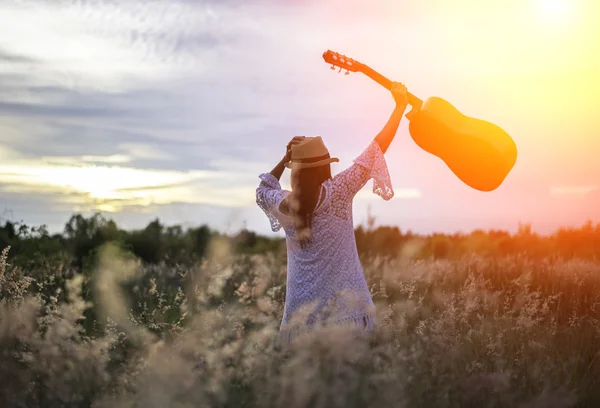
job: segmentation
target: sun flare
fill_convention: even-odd
[[[572,10],[573,6],[571,0],[537,0],[538,6],[543,18],[554,21],[563,20],[569,16]]]

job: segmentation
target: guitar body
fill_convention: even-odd
[[[475,189],[487,192],[494,190],[499,187],[513,167],[517,158],[517,147],[511,137],[499,127],[489,122],[464,115],[450,103],[441,98],[431,97],[424,102],[409,92],[407,96],[412,109],[406,116],[409,121],[409,131],[416,144],[424,150],[440,158],[462,182]],[[347,70],[346,75],[350,72],[361,72],[390,91],[393,82],[366,65],[340,54],[328,50],[323,55],[324,61],[332,65],[332,70],[336,67]]]
[[[475,189],[488,192],[497,188],[503,181],[515,164],[517,156],[517,148],[511,137],[499,127],[489,122],[464,115],[450,103],[438,97],[431,97],[424,102],[420,109],[409,114],[409,131],[416,144],[424,150],[440,158],[461,181]]]

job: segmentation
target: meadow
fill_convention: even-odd
[[[152,242],[142,231],[112,235],[105,230],[115,227],[105,220],[79,217],[62,237],[50,236],[42,229],[3,227],[5,246],[0,261],[0,406],[5,407],[376,407],[600,407],[600,262],[596,258],[600,226],[566,230],[544,239],[525,228],[516,235],[478,232],[466,237],[419,237],[408,233],[395,240],[391,228],[357,229],[356,235],[365,275],[377,306],[378,322],[377,331],[367,338],[353,337],[347,328],[321,328],[284,348],[278,333],[285,294],[286,260],[280,241],[246,236],[243,240],[211,234],[197,258],[183,258],[200,240],[186,241],[187,232],[158,227],[160,245],[152,248],[162,256],[150,262],[134,242]],[[179,248],[171,242],[177,238],[191,246]],[[190,233],[198,238],[198,228]]]

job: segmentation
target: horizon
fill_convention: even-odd
[[[166,225],[203,226],[226,233],[244,227],[261,235],[284,237],[283,232],[271,233],[267,219],[254,201],[260,173],[270,171],[283,156],[286,144],[294,135],[321,135],[331,154],[341,160],[331,165],[333,176],[349,166],[381,129],[394,107],[390,93],[362,74],[336,75],[320,57],[328,48],[354,58],[393,80],[405,83],[409,91],[423,99],[437,95],[454,104],[465,115],[491,121],[506,130],[517,143],[518,160],[500,188],[485,194],[465,186],[440,159],[420,149],[410,138],[406,117],[385,155],[396,196],[388,203],[373,194],[370,180],[354,201],[354,227],[365,223],[369,204],[378,225],[393,226],[419,234],[502,230],[515,233],[521,225],[531,225],[534,232],[548,236],[563,226],[577,228],[589,221],[600,223],[600,120],[594,108],[600,105],[600,30],[593,17],[600,14],[600,5],[591,0],[490,1],[460,0],[450,5],[439,0],[401,6],[391,0],[367,7],[357,1],[285,2],[262,0],[249,5],[234,1],[158,1],[151,3],[133,0],[117,3],[30,0],[0,5],[0,209],[3,219],[60,232],[72,214],[101,212],[124,229],[140,229],[157,217]],[[282,188],[290,189],[287,169],[281,178]]]
[[[537,232],[530,223],[521,222],[515,229],[492,228],[484,229],[476,228],[471,230],[437,231],[421,232],[403,228],[397,225],[388,225],[375,222],[371,230],[376,230],[379,228],[397,228],[402,235],[431,236],[439,234],[449,236],[457,234],[460,235],[470,235],[476,232],[490,233],[493,232],[505,232],[513,237],[517,235],[522,231],[528,231],[542,238],[549,238],[555,235],[561,230],[581,230],[585,227],[591,224],[595,229],[600,228],[600,222],[595,223],[591,219],[579,225],[566,225],[560,226],[554,230],[542,233]],[[97,212],[108,221],[114,221],[119,230],[127,232],[140,231],[156,220],[165,228],[177,226],[182,227],[183,231],[207,226],[212,233],[219,233],[229,236],[233,236],[240,233],[244,230],[255,234],[262,237],[286,239],[284,234],[270,232],[266,234],[245,227],[245,222],[240,228],[218,229],[213,228],[206,224],[196,224],[186,223],[185,225],[168,223],[156,217],[150,220],[145,224],[132,227],[124,227],[108,213]],[[0,228],[5,227],[9,223],[16,225],[24,225],[30,228],[46,227],[47,231],[50,236],[58,234],[64,236],[64,229],[70,218],[65,220],[62,227],[51,229],[46,225],[42,224],[38,225],[32,225],[22,220],[15,220],[5,215],[0,215]],[[368,222],[365,220],[359,223],[355,222],[354,228],[355,230],[359,228],[368,229]],[[87,214],[73,213],[72,216],[81,215],[86,218],[92,217],[95,214]]]

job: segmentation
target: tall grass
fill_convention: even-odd
[[[322,328],[300,337],[287,348],[280,343],[278,331],[285,294],[285,264],[272,255],[233,255],[224,248],[216,248],[206,260],[192,268],[145,267],[132,257],[110,246],[102,250],[94,274],[86,276],[56,267],[58,271],[22,271],[6,263],[7,248],[0,259],[0,407],[396,407],[577,407],[600,406],[600,360],[600,264],[589,261],[550,259],[540,262],[521,256],[494,258],[469,256],[456,261],[414,261],[407,257],[394,260],[375,258],[362,261],[377,306],[378,320],[377,332],[366,338],[349,335],[348,328]],[[64,276],[65,285],[56,285],[51,276]],[[33,281],[30,276],[45,276],[44,281]]]

